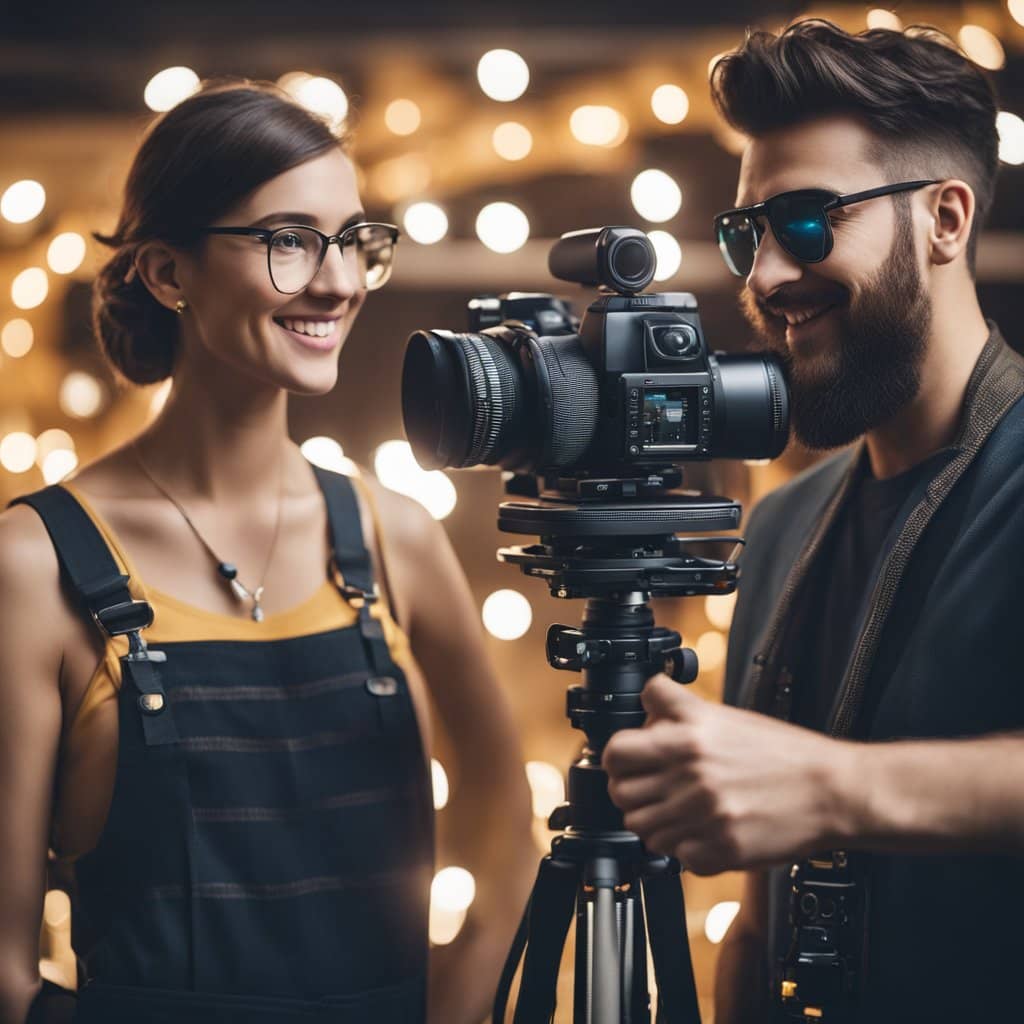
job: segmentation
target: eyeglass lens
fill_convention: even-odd
[[[806,193],[776,196],[768,203],[766,209],[767,218],[778,242],[786,252],[801,262],[820,262],[827,254],[832,239],[824,204],[831,197],[827,194]],[[720,249],[730,270],[736,275],[746,277],[752,270],[756,250],[763,230],[756,217],[744,214],[722,216],[718,222],[718,239]]]
[[[283,293],[294,294],[304,289],[315,277],[321,266],[324,246],[322,236],[310,228],[295,226],[280,229],[271,236],[269,252],[269,269],[274,286]],[[345,261],[355,260],[360,286],[369,290],[380,288],[390,278],[393,262],[394,245],[391,231],[384,226],[368,225],[346,233],[342,254]]]

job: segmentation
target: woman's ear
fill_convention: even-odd
[[[944,265],[953,262],[967,247],[975,217],[976,207],[975,197],[971,186],[962,180],[951,179],[943,182],[931,198],[929,210],[933,221],[929,233],[929,251],[931,262],[937,265]]]
[[[136,273],[153,296],[159,303],[169,309],[174,310],[178,302],[185,298],[179,279],[178,268],[176,264],[179,254],[164,243],[157,241],[149,241],[141,244],[137,249],[134,262]]]

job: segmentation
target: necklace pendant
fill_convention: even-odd
[[[256,622],[262,622],[264,618],[264,612],[260,603],[263,595],[264,587],[260,584],[252,595],[253,600],[252,617]]]
[[[231,589],[238,600],[246,600],[251,598],[252,596],[245,586],[236,578],[233,578],[229,581]]]

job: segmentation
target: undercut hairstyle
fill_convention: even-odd
[[[741,47],[716,61],[710,83],[714,104],[727,123],[752,139],[820,117],[845,114],[860,118],[875,140],[866,156],[892,176],[892,180],[957,178],[967,182],[975,194],[976,210],[966,250],[967,271],[974,277],[978,235],[992,205],[998,168],[997,97],[991,77],[957,48],[953,41],[935,29],[914,27],[904,32],[878,28],[851,35],[828,21],[813,19],[796,23],[778,35],[764,31],[750,32]],[[910,196],[894,196],[899,213],[909,212]]]
[[[93,282],[93,328],[103,354],[118,378],[140,385],[156,383],[172,375],[178,348],[178,317],[153,297],[135,270],[135,255],[141,243],[158,240],[188,251],[195,250],[204,237],[200,232],[259,186],[282,173],[333,149],[346,148],[347,138],[337,136],[325,120],[301,106],[275,85],[240,79],[219,79],[209,83],[151,123],[136,153],[128,175],[116,229],[109,235],[94,233],[94,239],[116,250]]]

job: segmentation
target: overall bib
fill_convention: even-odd
[[[133,600],[109,547],[79,502],[59,484],[17,499],[40,514],[58,553],[63,577],[107,636],[128,636],[130,652],[121,659],[117,769],[110,811],[97,846],[77,861],[74,944],[84,966],[75,1024],[241,1024],[256,1021],[409,1024],[425,1020],[429,891],[433,870],[433,810],[429,775],[407,680],[391,656],[380,622],[368,612],[376,594],[353,485],[346,477],[314,467],[329,512],[335,584],[359,614],[353,626],[271,641],[182,641],[148,649],[144,634],[154,615],[148,602]]]

